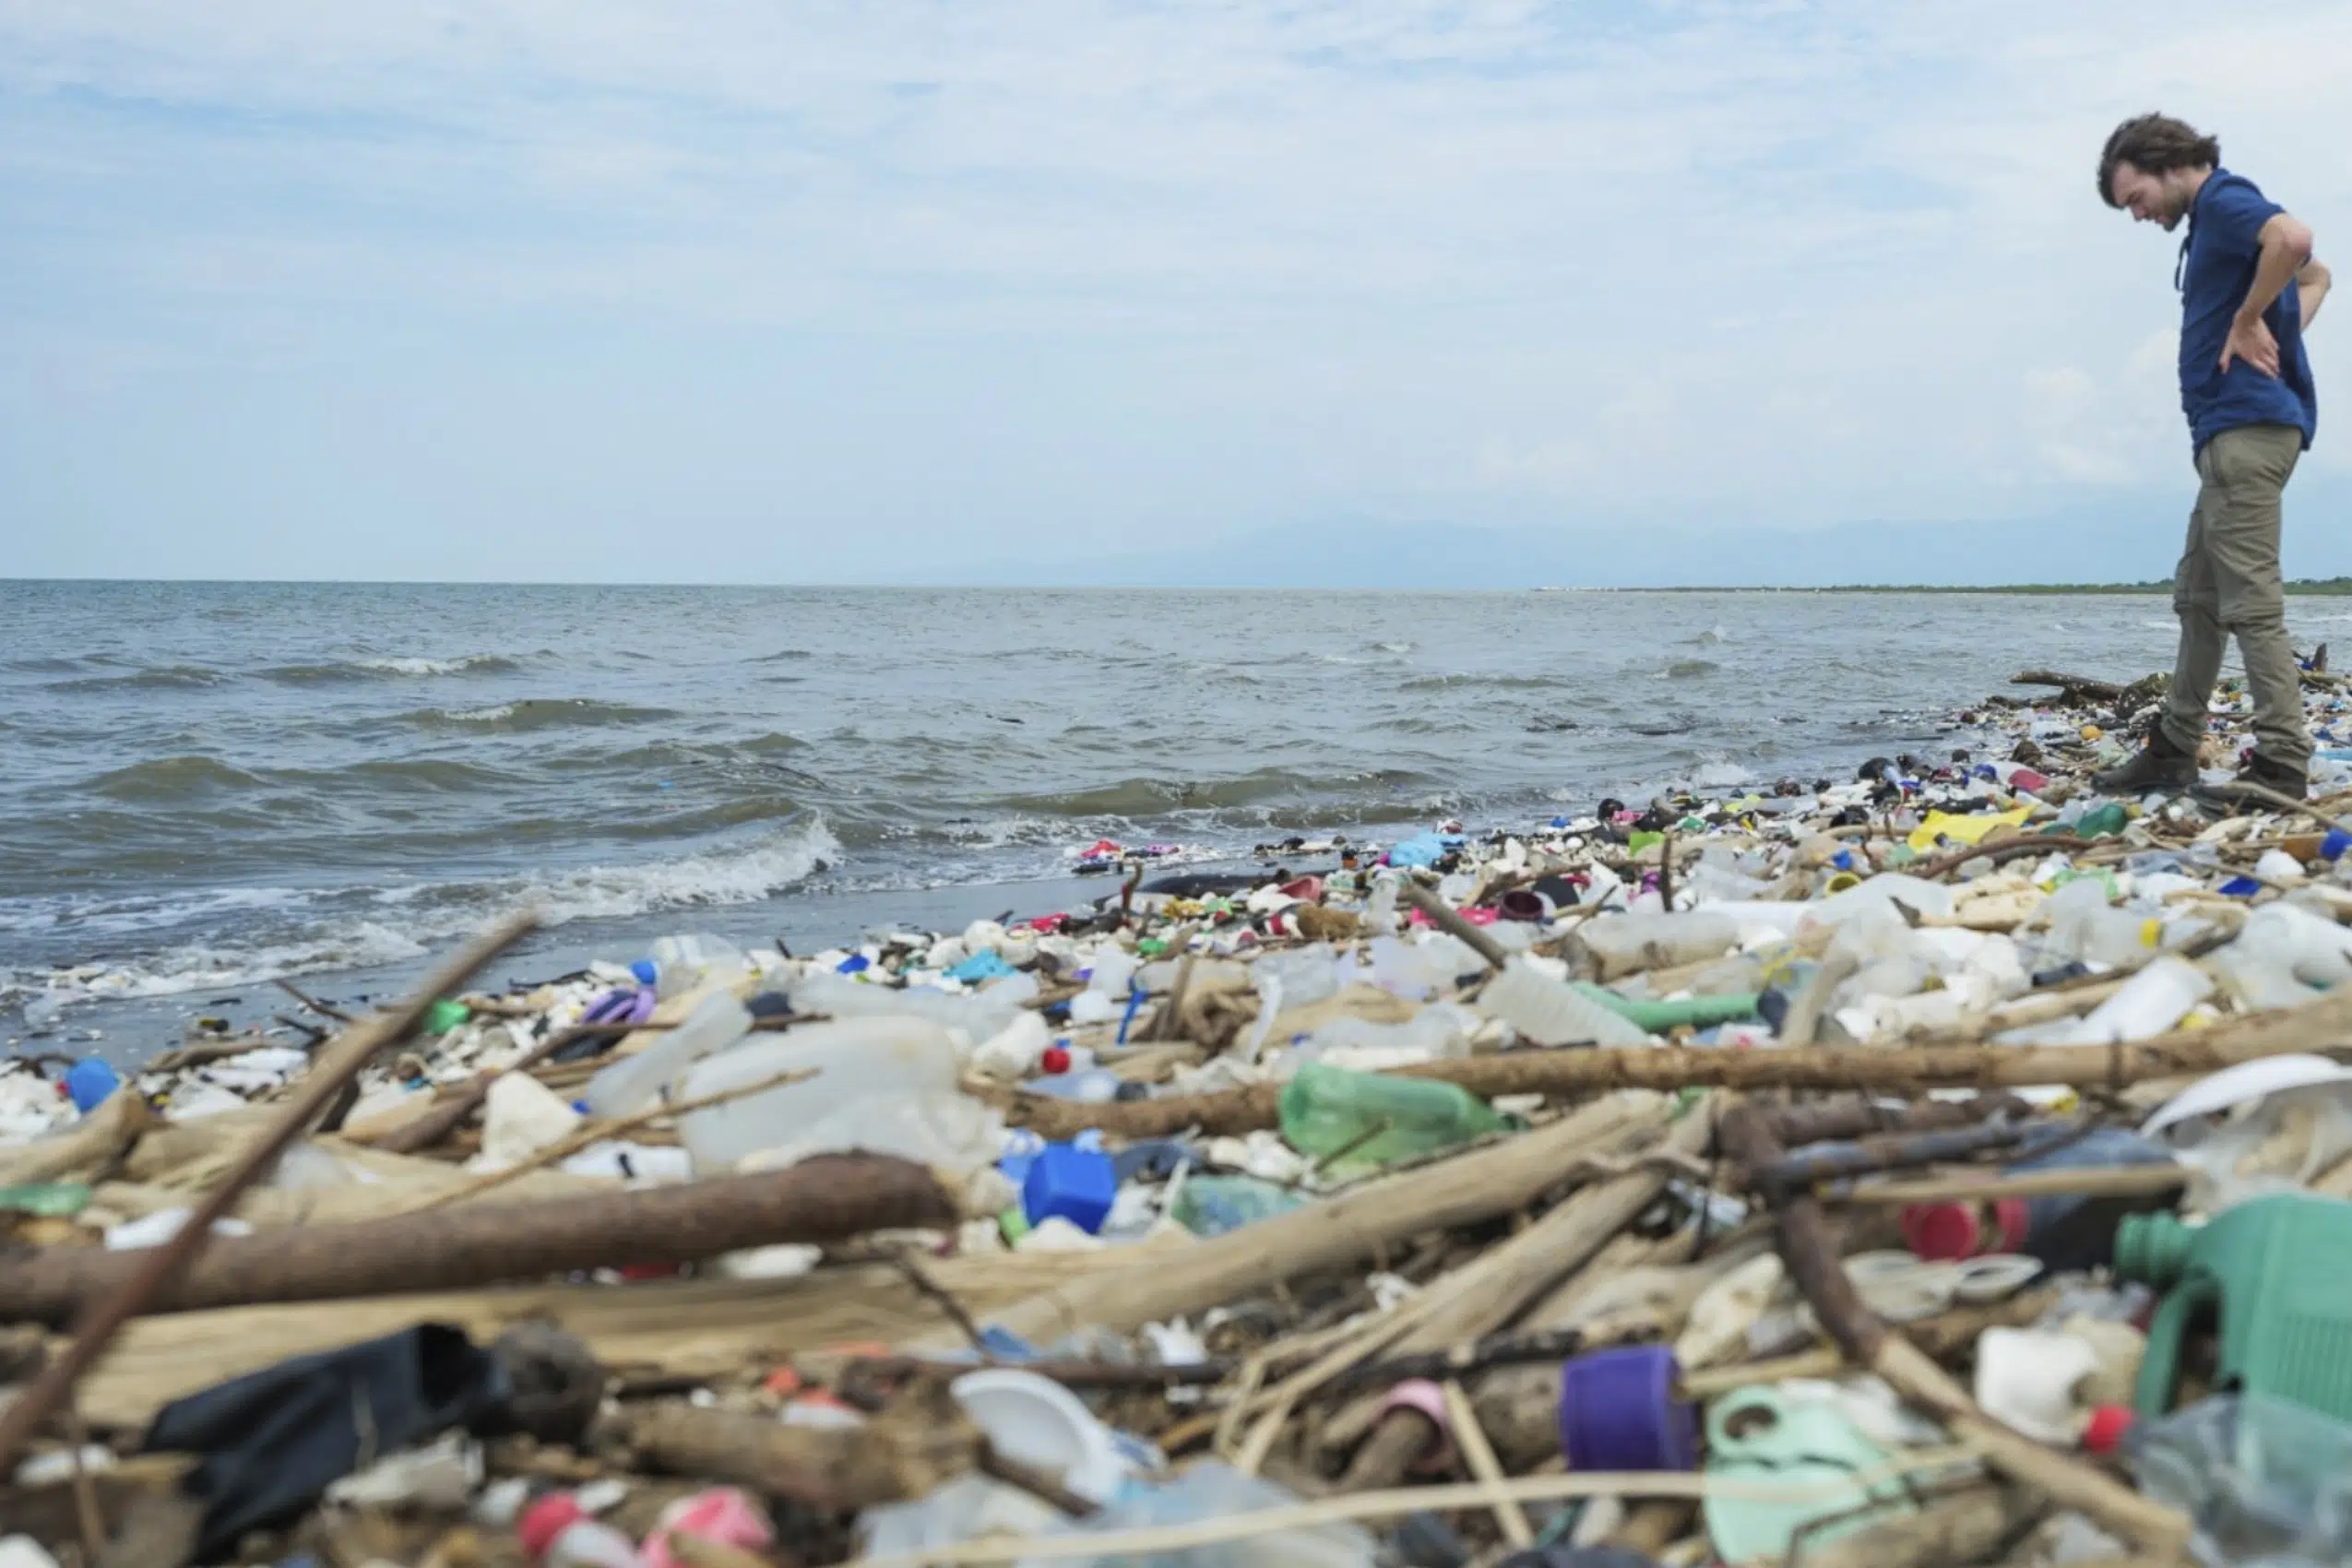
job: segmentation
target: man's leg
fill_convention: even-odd
[[[2207,546],[2207,511],[2216,493],[2209,465],[2213,448],[2211,442],[2196,459],[2202,485],[2190,519],[2184,550],[2175,570],[2173,602],[2180,625],[2175,671],[2159,726],[2174,748],[2195,757],[2207,732],[2209,698],[2218,675],[2227,636],[2221,623],[2215,575]]]
[[[2311,756],[2296,661],[2285,626],[2280,552],[2282,494],[2299,456],[2301,433],[2294,427],[2266,423],[2226,431],[2211,439],[2206,449],[2207,493],[2216,503],[2204,510],[2205,543],[2217,599],[2219,622],[2239,639],[2253,704],[2257,758],[2286,773],[2302,775]]]

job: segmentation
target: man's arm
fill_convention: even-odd
[[[2279,373],[2278,346],[2261,317],[2299,269],[2312,259],[2312,234],[2309,227],[2284,211],[2271,215],[2259,232],[2260,249],[2254,279],[2234,317],[2219,362],[2225,373],[2236,359],[2243,358],[2265,374],[2275,377]]]
[[[2300,307],[2300,327],[2307,331],[2316,318],[2323,300],[2332,285],[2332,275],[2324,264],[2314,258],[2304,264],[2296,276]]]

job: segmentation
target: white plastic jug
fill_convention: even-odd
[[[1710,910],[1687,910],[1669,913],[1601,915],[1579,927],[1572,944],[1591,957],[1603,981],[1638,970],[1670,968],[1718,956],[1738,944],[1740,928],[1735,918]]]
[[[679,1117],[678,1134],[700,1172],[730,1169],[747,1156],[794,1141],[806,1130],[846,1105],[874,1096],[913,1099],[930,1095],[957,1095],[958,1051],[941,1026],[921,1018],[897,1016],[843,1019],[794,1028],[702,1063],[687,1074],[677,1093],[681,1101],[697,1100],[803,1068],[814,1075]]]

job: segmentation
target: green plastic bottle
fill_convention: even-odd
[[[1347,1173],[1369,1170],[1457,1145],[1512,1125],[1508,1119],[1460,1087],[1434,1080],[1354,1072],[1312,1062],[1301,1067],[1279,1097],[1280,1125],[1285,1140],[1327,1172]]]
[[[2169,1289],[2153,1321],[2133,1401],[2142,1418],[2159,1417],[2171,1408],[2183,1336],[2193,1323],[2213,1322],[2217,1333],[2216,1393],[2238,1392],[2287,1399],[2343,1421],[2352,1421],[2352,1202],[2314,1194],[2287,1192],[2246,1202],[2193,1229],[2168,1213],[2125,1217],[2116,1238],[2115,1268],[2120,1277]]]

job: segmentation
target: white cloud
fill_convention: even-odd
[[[0,263],[14,305],[0,341],[107,368],[46,379],[81,400],[50,415],[102,425],[126,381],[153,376],[172,440],[254,441],[227,420],[260,365],[297,407],[380,355],[420,386],[552,381],[545,407],[476,410],[480,421],[564,423],[585,466],[630,445],[632,473],[690,460],[620,411],[649,378],[688,423],[729,426],[744,403],[802,403],[874,438],[739,450],[742,497],[923,521],[947,473],[967,513],[1030,518],[1099,487],[1090,522],[1352,513],[1548,517],[1562,498],[1627,516],[1656,508],[1776,523],[2033,513],[2071,493],[2179,485],[2186,466],[2169,389],[2170,242],[2100,207],[2090,176],[2099,139],[2120,115],[2158,105],[2213,125],[2235,161],[2331,235],[2352,234],[2352,107],[2331,65],[2352,53],[2352,4],[2293,0],[2242,19],[2180,0],[1951,6],[1421,0],[1127,6],[1099,0],[820,7],[729,0],[683,9],[641,0],[439,0],[317,6],[299,0],[0,0]],[[18,505],[98,503],[48,476]],[[579,368],[576,345],[627,342],[612,364]],[[20,370],[0,397],[42,412]],[[968,402],[933,407],[934,389],[966,379]],[[435,494],[431,447],[404,456]],[[873,466],[869,447],[896,445],[914,460]]]

